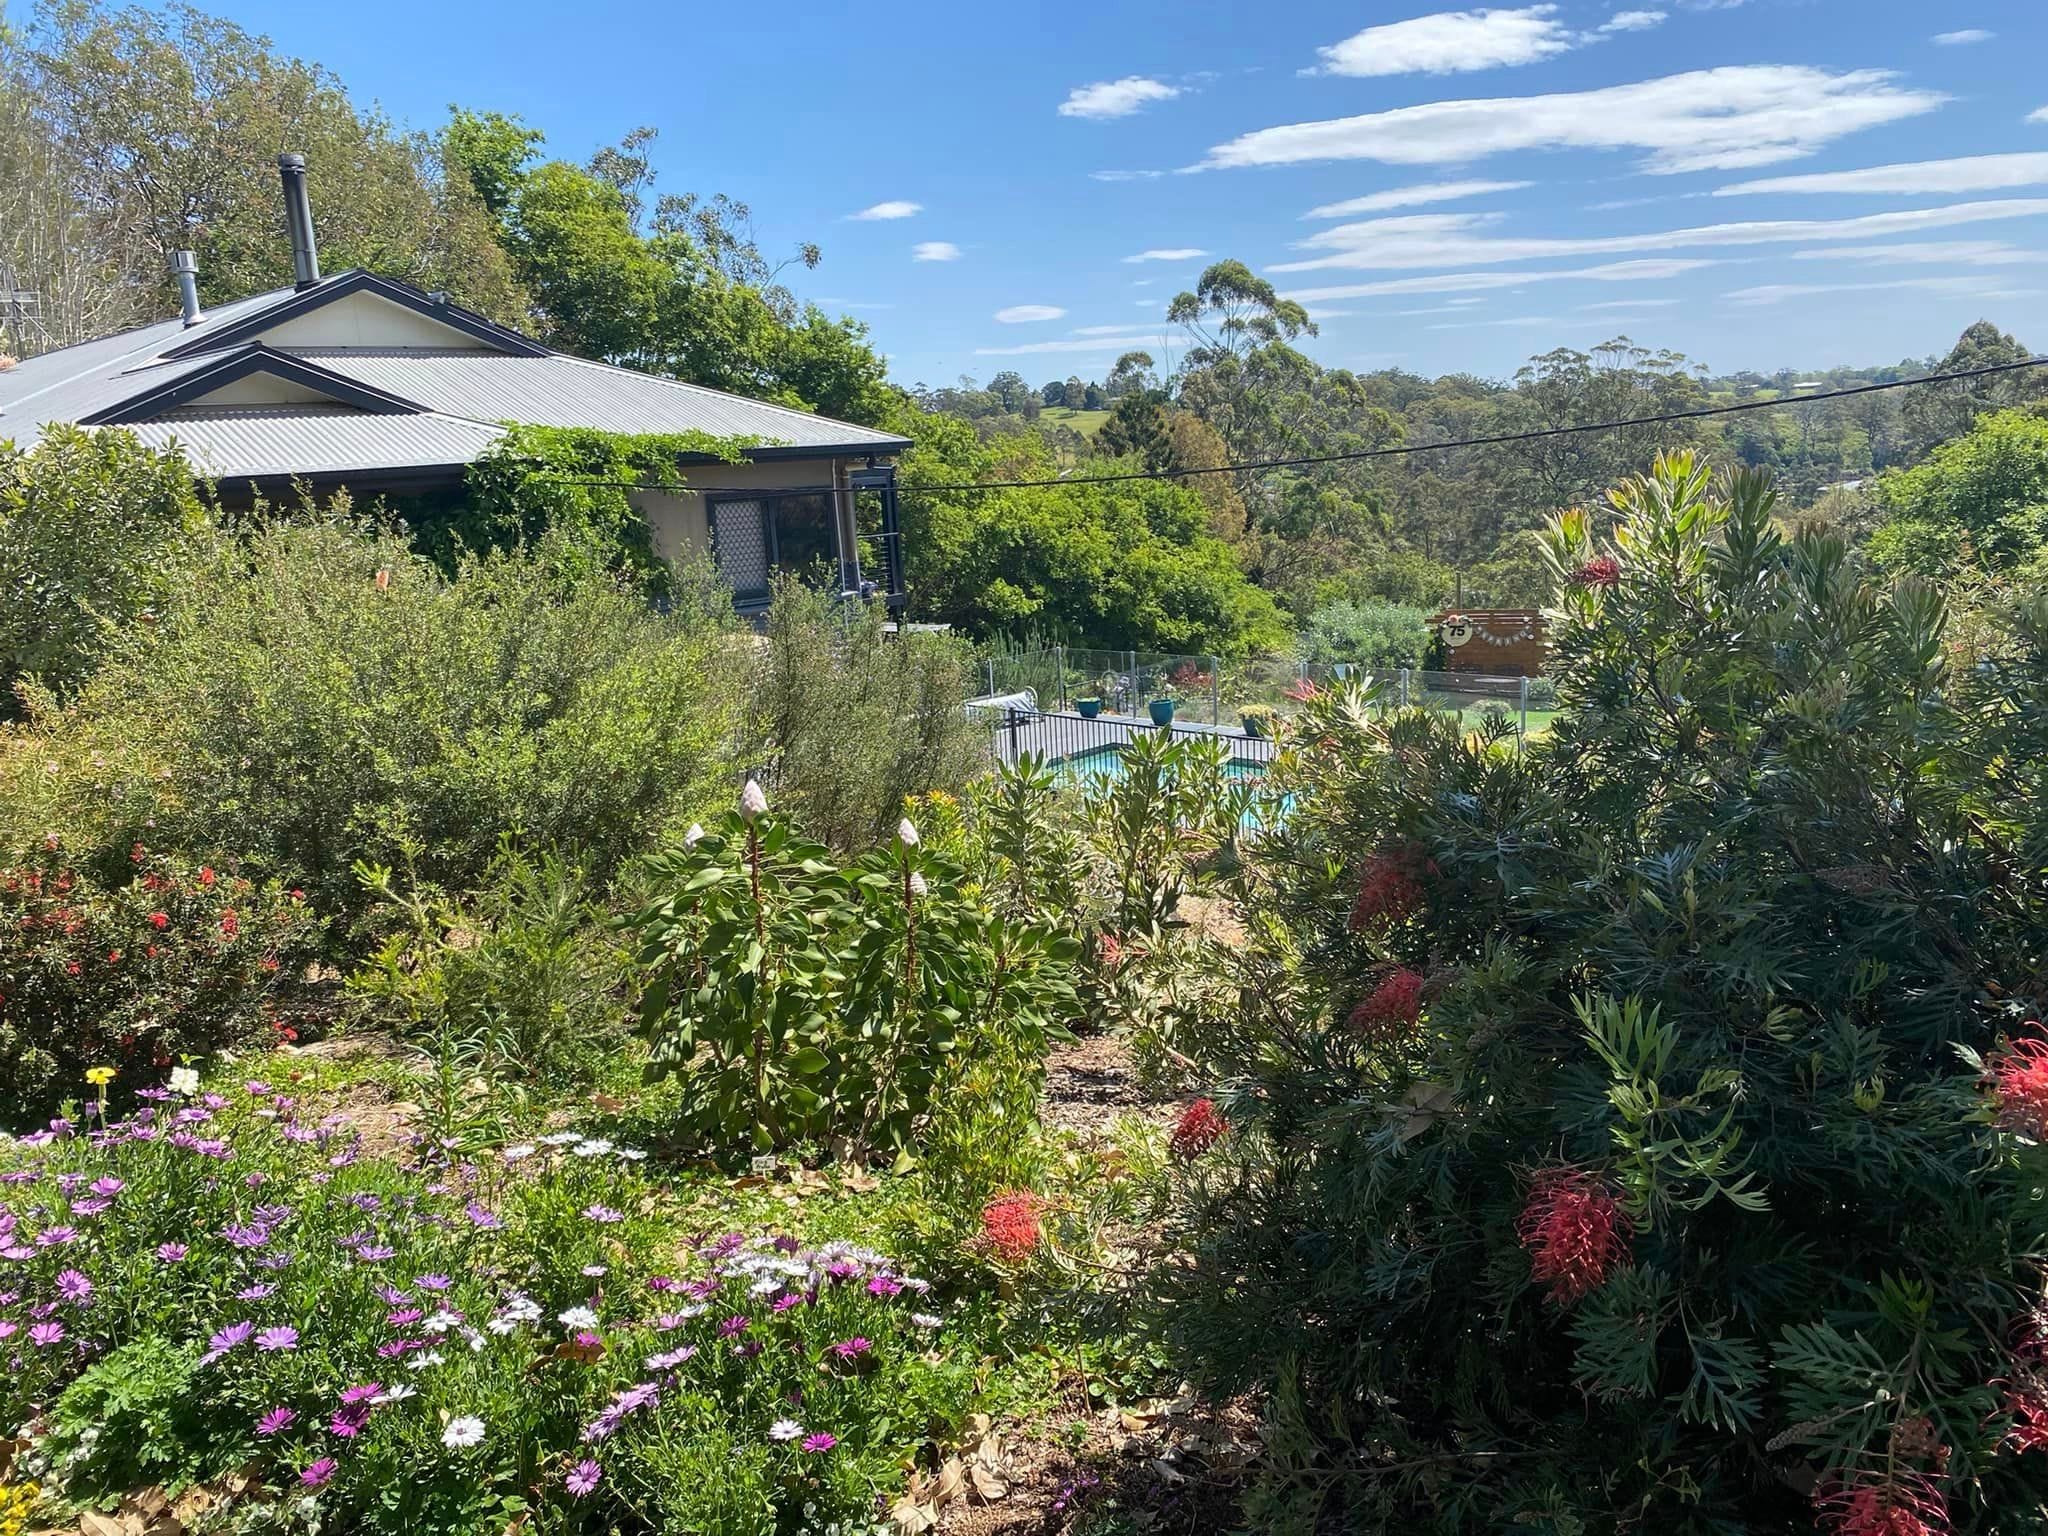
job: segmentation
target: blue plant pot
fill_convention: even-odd
[[[1076,700],[1076,709],[1083,718],[1094,719],[1100,714],[1102,707],[1102,699],[1095,697],[1089,697]]]
[[[1175,712],[1175,700],[1162,698],[1153,700],[1148,704],[1148,710],[1151,720],[1156,726],[1165,727],[1171,725]]]

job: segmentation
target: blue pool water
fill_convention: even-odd
[[[1112,745],[1095,748],[1057,760],[1051,765],[1055,774],[1063,783],[1099,789],[1121,778],[1125,770],[1121,749]],[[1253,759],[1233,758],[1226,765],[1229,776],[1238,780],[1254,780],[1262,778],[1269,770],[1268,764]],[[1265,824],[1257,808],[1246,809],[1240,824],[1249,830]],[[1284,820],[1292,805],[1293,797],[1289,794],[1280,804],[1277,820]]]

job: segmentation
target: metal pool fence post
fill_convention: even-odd
[[[1220,658],[1212,655],[1208,658],[1211,681],[1211,724],[1220,728],[1220,688],[1221,666]]]
[[[1408,706],[1409,700],[1410,668],[1404,667],[1400,669],[1400,705],[1404,708]]]
[[[1520,678],[1518,749],[1526,740],[1528,728],[1528,679],[1525,675]]]
[[[1064,646],[1058,644],[1053,648],[1058,679],[1058,707],[1063,711],[1068,707],[1067,690],[1067,671]]]
[[[992,698],[996,695],[995,676],[995,666],[994,657],[989,657],[986,662],[987,690],[988,695]]]

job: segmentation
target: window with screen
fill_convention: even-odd
[[[830,493],[816,493],[713,500],[709,508],[713,554],[721,574],[741,606],[765,603],[769,600],[771,572],[781,570],[811,581],[835,581],[837,554],[833,511]]]

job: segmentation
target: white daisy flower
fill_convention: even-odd
[[[453,1418],[447,1425],[442,1438],[444,1445],[451,1448],[467,1448],[481,1443],[485,1435],[485,1427],[482,1419],[471,1416]]]
[[[579,1306],[567,1309],[558,1314],[558,1321],[566,1327],[581,1329],[599,1327],[599,1320],[597,1315],[591,1308]]]

